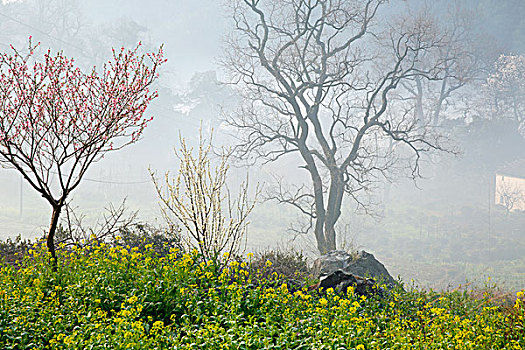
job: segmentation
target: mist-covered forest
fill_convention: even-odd
[[[117,209],[125,199],[126,216],[138,211],[135,221],[161,227],[166,224],[152,176],[162,180],[166,171],[175,176],[180,162],[174,153],[183,137],[189,147],[198,147],[200,133],[208,141],[213,129],[211,160],[219,163],[221,146],[232,150],[227,185],[235,197],[242,182],[248,178],[248,201],[258,198],[248,218],[246,245],[248,251],[279,247],[300,249],[312,258],[332,248],[369,251],[385,264],[391,274],[424,287],[447,288],[470,282],[483,285],[488,278],[513,291],[525,286],[525,185],[525,129],[525,2],[521,0],[489,0],[389,1],[378,10],[376,23],[370,26],[372,44],[356,42],[356,51],[350,50],[326,72],[345,84],[322,83],[325,91],[336,91],[311,106],[296,106],[307,115],[318,106],[327,106],[317,128],[332,128],[334,147],[320,143],[318,156],[313,150],[311,164],[303,152],[306,146],[316,151],[315,122],[303,147],[300,141],[301,123],[282,123],[278,117],[292,114],[285,102],[302,91],[316,88],[306,82],[324,66],[308,55],[299,64],[292,55],[282,57],[283,74],[296,75],[295,93],[267,80],[276,75],[270,63],[267,71],[260,72],[255,58],[267,48],[272,55],[280,40],[277,34],[269,47],[255,47],[260,31],[249,34],[239,9],[230,3],[209,0],[149,1],[4,0],[0,6],[0,52],[12,53],[11,45],[21,52],[27,51],[29,37],[36,44],[35,60],[41,60],[48,48],[72,58],[82,69],[101,68],[110,57],[112,48],[134,49],[139,41],[143,52],[154,52],[162,45],[166,59],[153,86],[159,92],[144,114],[154,117],[137,142],[108,154],[88,168],[81,183],[68,198],[68,205],[85,227],[97,227],[112,206]],[[0,168],[0,239],[17,237],[39,239],[49,230],[50,206],[13,168]],[[385,119],[368,129],[358,129],[365,110]],[[344,163],[344,151],[350,153],[360,130],[368,136],[353,157]],[[329,193],[341,193],[342,205],[331,214]],[[404,57],[394,41],[407,37],[411,52]],[[497,176],[517,179],[519,185],[502,186]],[[325,194],[322,224],[316,188]],[[398,59],[400,68],[387,75],[385,70]],[[391,79],[392,89],[378,83],[384,77]],[[318,186],[312,169],[315,165],[320,168]],[[374,90],[389,97],[374,101]],[[281,138],[274,146],[273,131]],[[270,89],[264,91],[258,85],[267,83]],[[341,31],[341,36],[355,35],[350,31]],[[247,16],[246,21],[257,21],[257,16]],[[294,73],[295,64],[305,69]],[[332,166],[340,161],[347,168]],[[333,184],[343,180],[339,189]]]

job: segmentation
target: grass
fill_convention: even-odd
[[[18,265],[3,263],[0,272],[0,349],[283,349],[521,349],[525,347],[523,292],[509,300],[497,301],[489,290],[479,293],[458,290],[442,293],[412,289],[406,292],[393,290],[381,296],[360,297],[350,292],[346,295],[338,295],[331,290],[319,293],[289,284],[273,270],[271,259],[262,263],[250,254],[221,270],[215,264],[202,262],[197,253],[183,253],[174,249],[162,257],[150,244],[143,248],[117,247],[101,244],[90,247],[61,252],[61,266],[56,274],[49,267],[47,253],[41,248],[32,249]]]

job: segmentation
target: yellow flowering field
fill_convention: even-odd
[[[112,247],[102,244],[83,249],[74,249],[61,253],[59,270],[53,273],[45,249],[35,249],[16,266],[2,264],[0,275],[0,349],[362,349],[524,349],[525,343],[523,292],[517,293],[514,304],[507,307],[493,305],[489,298],[475,298],[465,292],[438,293],[413,290],[405,292],[401,289],[382,292],[382,296],[360,297],[349,291],[347,295],[339,295],[332,290],[307,292],[305,288],[292,288],[276,275],[266,274],[253,266],[250,255],[221,269],[215,263],[204,263],[197,253],[182,254],[173,248],[168,255],[161,257],[149,246],[142,250],[126,247]]]

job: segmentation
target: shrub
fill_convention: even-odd
[[[297,285],[302,285],[313,279],[317,278],[319,276],[315,276],[306,256],[301,251],[291,248],[286,249],[280,248],[274,248],[260,251],[255,256],[253,264],[258,270],[264,270],[267,276],[275,273],[276,274],[286,280],[292,282]]]
[[[181,138],[181,148],[175,153],[180,163],[178,173],[175,178],[171,178],[168,171],[162,184],[156,177],[154,172],[150,172],[158,194],[164,217],[169,227],[180,228],[182,242],[188,250],[197,249],[204,260],[219,263],[222,257],[227,257],[220,262],[224,266],[239,252],[248,224],[248,216],[255,206],[255,200],[248,201],[248,182],[241,183],[238,197],[232,198],[226,184],[229,167],[228,163],[230,155],[227,151],[223,150],[217,165],[213,166],[210,158],[211,146],[211,140],[206,142],[200,134],[200,141],[196,156],[191,148],[186,145],[185,140]]]
[[[34,243],[29,240],[22,239],[21,235],[17,235],[14,239],[9,237],[4,241],[0,241],[0,261],[4,261],[5,263],[14,264],[22,259],[27,253]]]

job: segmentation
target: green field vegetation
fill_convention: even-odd
[[[490,218],[487,214],[487,209],[474,206],[437,206],[433,211],[427,207],[419,206],[417,202],[410,205],[406,201],[388,208],[381,223],[366,221],[362,230],[368,234],[360,234],[358,241],[365,249],[371,249],[379,259],[386,264],[393,275],[399,274],[405,279],[415,279],[422,285],[438,288],[455,287],[460,284],[471,283],[480,285],[490,278],[506,289],[516,291],[524,287],[525,279],[524,260],[525,244],[523,228],[525,226],[525,213],[517,211],[507,215],[501,207],[492,208]]]
[[[183,253],[172,247],[166,255],[159,254],[159,248],[148,244],[141,247],[119,246],[102,243],[82,248],[60,249],[58,272],[52,272],[47,253],[36,245],[19,264],[2,263],[0,275],[0,349],[285,349],[521,349],[525,347],[525,310],[522,291],[505,302],[496,302],[492,290],[439,293],[407,288],[382,291],[383,296],[360,297],[351,291],[343,296],[331,290],[306,292],[305,284],[289,283],[290,276],[279,276],[274,267],[280,263],[249,254],[245,257],[233,260],[227,267],[219,268],[220,264],[202,260],[197,252]]]

